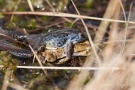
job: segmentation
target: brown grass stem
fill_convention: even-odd
[[[34,11],[33,4],[32,6],[31,0],[27,0],[29,7],[32,12],[34,12]]]
[[[80,15],[66,13],[58,12],[19,12],[15,11],[17,12],[0,12],[3,14],[20,14],[24,15],[22,14],[29,15],[39,15],[44,16],[44,15],[48,16],[52,16],[63,17],[78,18],[80,18]],[[82,18],[85,19],[99,20],[103,21],[102,20],[109,22],[107,21],[112,22],[126,23],[126,21],[121,20],[117,20],[106,18],[90,17],[90,16],[81,15]],[[135,24],[135,22],[134,21],[130,21],[127,23],[134,24]]]
[[[55,67],[57,66],[53,67],[50,66],[48,67],[34,66],[17,66],[17,68],[28,69],[50,69],[63,70],[67,69],[68,70],[120,70],[120,68],[118,67]],[[1,68],[5,66],[1,65],[0,65]]]
[[[17,4],[14,9],[13,11],[15,12],[18,7],[19,4],[21,0],[18,0],[17,3]],[[14,16],[14,14],[12,14],[10,21],[12,21]]]

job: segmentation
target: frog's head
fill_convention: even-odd
[[[73,44],[86,40],[86,38],[84,34],[80,32],[78,33],[73,33],[69,35],[70,40]]]

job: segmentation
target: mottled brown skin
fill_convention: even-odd
[[[58,48],[60,49],[52,50],[46,50],[39,55],[38,56],[42,61],[44,64],[46,61],[49,62],[57,64],[61,64],[71,59],[72,58],[67,57],[64,53],[65,52],[65,48]],[[73,47],[74,51],[72,57],[81,56],[86,56],[90,55],[90,51],[91,47],[90,46],[89,41],[85,41],[80,43],[74,44],[74,49]]]

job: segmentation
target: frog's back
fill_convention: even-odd
[[[38,42],[39,43],[35,46],[37,47],[41,47],[45,45],[47,49],[48,48],[49,49],[60,48],[64,46],[69,39],[73,44],[77,43],[81,41],[84,41],[86,38],[85,37],[80,30],[76,29],[62,29],[64,30],[59,30],[51,32],[48,33],[42,36]]]

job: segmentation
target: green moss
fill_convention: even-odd
[[[16,3],[16,0],[0,0],[0,7],[2,11],[9,11],[13,10],[16,5],[17,1]]]
[[[92,6],[93,0],[87,0],[85,4],[85,5],[87,8],[91,8]]]
[[[68,27],[73,27],[73,23],[69,22],[65,25]]]
[[[0,0],[0,5],[2,5],[6,3],[6,0]]]
[[[41,16],[41,19],[45,21],[46,21],[50,18],[47,16]]]
[[[87,77],[84,82],[84,85],[88,83],[89,79],[89,77]]]
[[[19,64],[18,60],[12,58],[10,54],[9,56],[5,51],[1,51],[0,54],[1,61],[0,62],[1,65],[5,65],[4,66],[5,71],[6,69],[10,69],[14,71],[16,71],[17,68],[15,67],[19,65]]]
[[[1,12],[0,14],[0,18],[4,18],[4,16]]]
[[[4,57],[6,53],[5,51],[0,51],[0,58]]]
[[[19,6],[18,11],[24,12],[22,11],[26,11],[24,7],[20,7]]]
[[[59,4],[57,8],[59,11],[63,11],[65,6],[63,2],[61,1],[57,4]]]
[[[84,81],[84,85],[88,83],[89,82],[92,77],[93,79],[93,72],[89,72],[89,74]]]
[[[15,26],[13,22],[10,21],[6,23],[6,28],[14,28]]]
[[[36,21],[37,20],[33,19],[29,21],[22,19],[18,19],[18,21],[17,21],[20,27],[27,28],[28,29],[32,29],[36,28]]]
[[[68,7],[67,6],[70,2],[70,0],[59,0],[59,2],[56,2],[57,7],[55,7],[59,10],[57,11],[65,11],[66,8],[64,7]]]
[[[27,21],[25,20],[20,19],[19,24],[22,28],[24,26],[27,25]]]
[[[33,19],[29,21],[28,24],[28,28],[30,29],[34,29],[36,26],[36,21],[37,20]]]
[[[14,16],[12,21],[15,22],[19,21],[18,20],[18,17],[16,17]]]
[[[3,61],[1,59],[0,61],[0,65],[3,65]]]
[[[65,70],[63,71],[67,74],[70,74],[71,72],[71,70]]]

